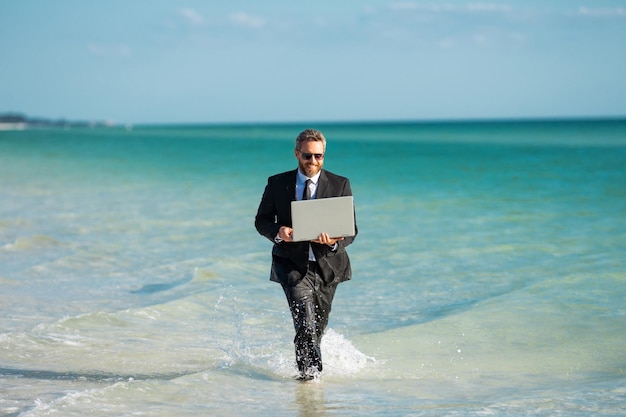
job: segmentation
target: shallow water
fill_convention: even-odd
[[[253,218],[268,175],[294,168],[293,139],[305,126],[294,125],[146,127],[134,129],[0,131],[0,330],[0,415],[44,416],[49,415],[270,415],[274,416],[313,415],[621,415],[626,404],[626,262],[626,122],[606,122],[385,124],[318,125],[329,139],[326,169],[351,177],[360,235],[349,249],[355,278],[339,286],[323,348],[325,371],[322,379],[306,384],[294,382],[293,328],[281,288],[268,280],[271,244],[254,231]]]

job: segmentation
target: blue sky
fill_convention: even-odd
[[[546,1],[371,1],[365,0],[271,1],[65,0],[1,0],[0,13],[0,112],[14,111],[40,117],[114,121],[118,123],[195,123],[473,119],[626,116],[626,2],[622,0]]]

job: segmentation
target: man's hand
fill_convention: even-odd
[[[293,240],[293,229],[289,227],[285,226],[281,226],[278,233],[278,237],[284,241],[287,242],[292,242]]]
[[[325,244],[332,247],[336,244],[335,243],[344,239],[343,237],[337,238],[332,238],[326,233],[321,233],[318,239],[311,241],[315,243]]]

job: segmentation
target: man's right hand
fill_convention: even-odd
[[[285,226],[281,226],[278,233],[278,237],[284,241],[287,242],[292,242],[293,240],[293,229],[289,227]]]

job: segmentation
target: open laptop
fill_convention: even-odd
[[[293,241],[307,241],[317,239],[321,233],[325,232],[332,238],[355,236],[354,204],[352,196],[344,196],[342,197],[336,197],[296,201],[291,202],[292,227],[293,231]]]

